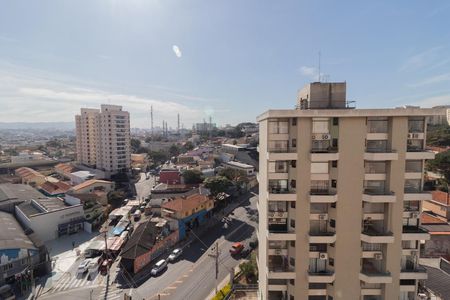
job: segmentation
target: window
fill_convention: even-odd
[[[296,208],[296,202],[294,201],[292,201],[290,206],[292,207],[290,208]]]
[[[291,188],[296,188],[296,180],[291,180],[290,184]]]
[[[295,258],[291,257],[289,258],[289,262],[291,266],[295,266]]]
[[[422,172],[422,161],[420,160],[406,160],[405,165],[405,171],[408,172]]]
[[[367,132],[370,133],[388,133],[388,118],[386,117],[369,117],[367,120]]]
[[[270,121],[269,124],[269,133],[272,134],[287,134],[288,132],[289,122],[287,121]]]
[[[295,247],[295,241],[290,241],[290,245],[291,247]]]
[[[333,125],[335,126],[339,125],[339,118],[335,117],[333,119]]]
[[[295,228],[295,220],[291,219],[290,222],[290,227]]]
[[[329,122],[328,118],[313,118],[312,125],[312,133],[315,134],[325,133],[329,133]]]
[[[334,258],[329,258],[328,262],[330,266],[334,266]]]
[[[293,118],[292,121],[292,126],[296,126],[297,124],[297,118]]]
[[[295,280],[294,279],[290,279],[289,282],[290,284],[294,286],[295,284]]]
[[[336,188],[337,186],[337,180],[331,180],[331,186],[332,188]]]
[[[387,140],[367,140],[366,143],[367,152],[386,152],[388,147]]]
[[[337,168],[338,164],[338,162],[339,161],[336,160],[332,161],[332,166],[333,168]]]
[[[384,161],[365,161],[365,173],[385,174],[386,172],[386,167],[387,163]]]
[[[330,223],[329,221],[330,227],[335,228],[336,224],[336,221],[334,219],[330,219]]]
[[[298,147],[296,145],[296,139],[292,139],[291,143],[293,148],[294,148]]]
[[[336,208],[336,202],[332,202],[334,203],[330,203],[332,204],[330,205],[332,208]]]
[[[406,179],[405,182],[405,188],[404,186],[405,192],[420,192],[421,190],[421,179]]]
[[[385,181],[383,180],[367,180],[365,181],[364,182],[364,189],[365,193],[374,194],[383,194],[385,191]]]
[[[334,148],[338,148],[338,139],[337,138],[333,138],[332,141],[332,147]]]
[[[410,117],[408,121],[408,125],[409,133],[423,133],[425,130],[425,122],[423,117]]]
[[[292,168],[296,168],[296,160],[291,160],[291,166]]]
[[[423,140],[421,139],[408,139],[407,142],[407,151],[412,152],[417,151],[421,151],[424,149],[423,144]]]

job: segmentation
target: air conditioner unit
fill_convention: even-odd
[[[319,220],[326,220],[327,219],[327,215],[325,214],[319,214],[318,217]]]
[[[417,139],[419,138],[419,134],[417,133],[408,133],[408,139]]]
[[[327,260],[328,258],[328,254],[326,253],[319,253],[319,259],[322,260]]]
[[[312,140],[330,140],[331,138],[330,134],[313,134],[312,136]]]
[[[376,253],[374,255],[375,260],[382,260],[383,258],[383,254],[380,252]]]

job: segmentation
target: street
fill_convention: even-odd
[[[230,271],[239,264],[239,260],[231,257],[228,251],[234,242],[243,242],[247,248],[251,237],[255,238],[255,219],[257,195],[253,194],[244,195],[236,202],[230,204],[230,206],[237,206],[231,213],[217,224],[209,228],[205,233],[198,236],[191,232],[193,242],[183,249],[183,254],[179,260],[174,263],[170,263],[163,273],[155,277],[145,277],[139,282],[131,282],[119,275],[114,283],[113,271],[115,264],[111,270],[111,282],[107,282],[108,277],[99,275],[93,280],[88,280],[85,275],[81,278],[77,278],[75,274],[78,263],[73,265],[64,277],[60,279],[52,290],[37,297],[41,299],[89,299],[116,300],[123,299],[125,293],[132,295],[133,299],[144,299],[148,300],[205,299],[215,287],[219,283],[230,275]],[[148,181],[142,173],[141,179],[135,186],[139,198],[148,196],[156,180],[152,175]],[[215,258],[210,256],[216,252],[211,250],[218,243],[219,247],[219,274],[217,282],[215,276]],[[150,272],[152,266],[148,266],[146,271]],[[167,258],[168,254],[162,257]]]

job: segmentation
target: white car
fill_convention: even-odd
[[[174,249],[170,255],[169,254],[168,261],[173,262],[177,260],[181,255],[182,253],[182,249],[179,248],[175,249]]]
[[[90,264],[92,260],[90,259],[85,259],[85,260],[81,262],[77,269],[77,274],[79,275],[83,274],[88,270],[89,264]]]
[[[167,265],[167,261],[163,259],[156,263],[151,271],[151,275],[155,276],[159,274]]]

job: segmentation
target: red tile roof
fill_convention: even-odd
[[[422,213],[421,216],[421,223],[422,225],[431,224],[447,224],[447,222],[443,220],[436,216],[431,215],[427,213]]]
[[[22,167],[15,170],[15,174],[21,177],[21,178],[25,178],[27,179],[32,178],[37,176],[42,177],[44,177],[44,175],[33,169],[26,167]]]
[[[450,205],[450,196],[448,193],[441,191],[432,191],[432,199],[435,201],[445,205]]]
[[[67,192],[71,187],[72,186],[62,181],[54,182],[56,183],[47,181],[40,186],[40,188],[49,194],[58,194]]]
[[[59,171],[67,173],[71,173],[77,170],[76,169],[74,166],[67,164],[63,163],[60,163],[53,167],[57,170],[61,170]]]
[[[201,205],[202,204],[206,203],[210,200],[208,196],[199,194],[195,194],[189,196],[185,198],[180,197],[170,201],[162,205],[163,208],[178,212],[183,211],[188,211],[193,209]]]
[[[111,184],[112,184],[112,182],[103,180],[91,179],[72,187],[74,188],[71,188],[75,191],[77,191],[85,188],[96,183]]]

